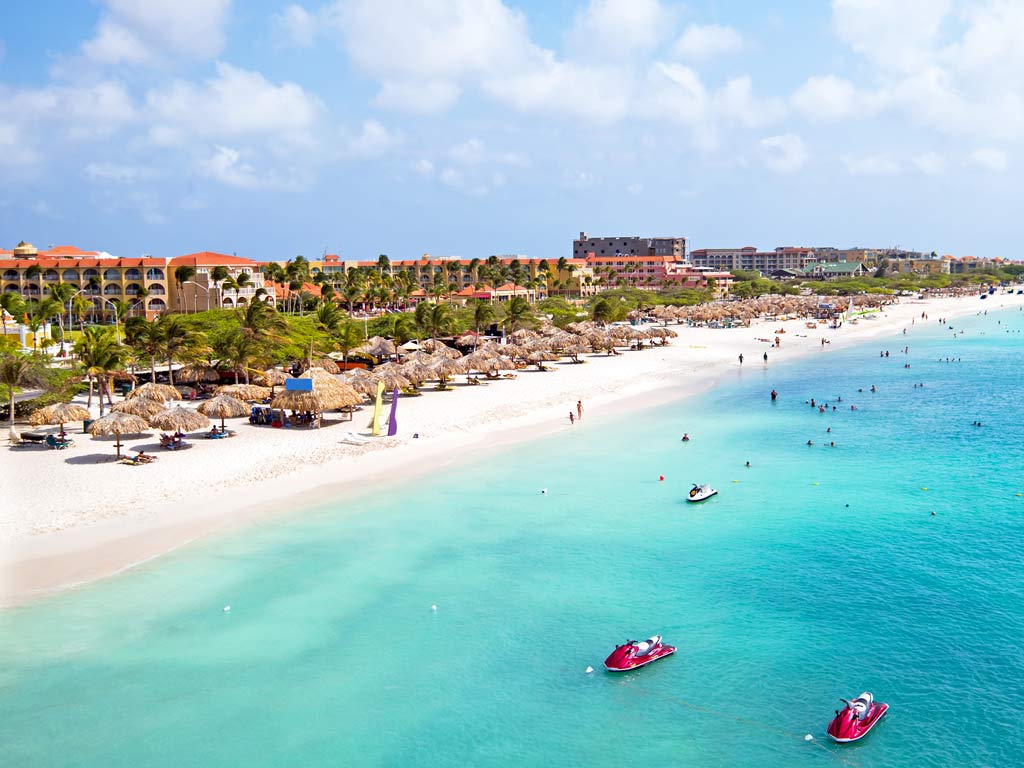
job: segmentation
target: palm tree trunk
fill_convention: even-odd
[[[156,355],[151,353],[150,357],[151,359],[150,374],[151,372],[151,383],[156,383],[155,366]]]
[[[172,360],[172,356],[169,356],[167,360],[168,368],[168,373],[169,385],[172,386],[174,385],[173,377]]]
[[[9,386],[9,427],[12,431],[14,429],[15,415],[15,397],[14,388],[13,384]]]
[[[99,414],[101,418],[104,414],[104,402],[103,398],[104,390],[104,380],[103,376],[97,376],[98,382],[98,390],[99,410]]]

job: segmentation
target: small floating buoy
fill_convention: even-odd
[[[664,481],[664,475],[659,475],[659,481]]]
[[[435,613],[438,609],[437,605],[435,604],[431,606],[431,610]]]
[[[814,482],[813,481],[812,486],[820,486],[820,482]]]
[[[931,514],[932,516],[936,516],[936,512],[934,511],[932,511]]]
[[[587,666],[585,673],[590,674],[593,672],[593,667],[591,666]]]
[[[927,491],[928,489],[927,487],[923,486],[921,488],[922,491]]]
[[[1023,495],[1020,493],[1016,493],[1015,495],[1016,497],[1020,497]]]
[[[542,490],[541,488],[541,495],[545,495],[548,493],[548,489],[547,488],[543,488]]]
[[[230,605],[226,605],[222,609],[224,613],[230,612],[232,608],[231,607]]]
[[[736,479],[734,479],[730,482],[735,483],[740,483],[740,480]]]
[[[814,740],[814,738],[812,734],[806,734],[804,738],[804,742],[809,742]]]

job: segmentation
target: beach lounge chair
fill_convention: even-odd
[[[68,438],[61,439],[54,435],[46,435],[45,444],[52,449],[64,449],[75,444],[72,439]]]
[[[41,445],[46,443],[47,434],[26,432],[21,434],[21,440],[26,443]]]
[[[10,429],[8,435],[9,445],[13,448],[18,448],[25,447],[30,444],[28,441],[24,440],[20,434],[14,429]]]

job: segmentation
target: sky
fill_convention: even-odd
[[[541,258],[567,257],[580,230],[593,235],[687,236],[692,248],[793,245],[851,247],[898,246],[943,254],[1018,257],[1023,226],[1016,181],[1024,152],[1024,3],[1017,0],[791,0],[787,2],[668,0],[342,0],[283,2],[272,0],[36,0],[0,9],[0,246],[70,244],[126,256],[171,256],[208,249],[269,261],[334,252],[351,259],[520,254]]]

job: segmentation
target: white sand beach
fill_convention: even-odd
[[[764,321],[747,328],[717,329],[670,326],[680,334],[670,345],[608,357],[603,354],[584,356],[585,364],[551,363],[549,372],[519,371],[516,378],[438,392],[427,386],[420,397],[401,398],[398,409],[399,435],[356,446],[341,442],[349,431],[365,433],[371,409],[363,407],[351,422],[337,422],[338,414],[330,414],[321,429],[276,429],[252,426],[245,418],[228,420],[238,436],[223,440],[192,439],[188,451],[160,452],[157,433],[124,442],[127,450],[144,445],[160,458],[149,466],[127,466],[113,461],[114,441],[80,434],[81,424],[68,425],[76,446],[62,451],[29,448],[0,450],[0,605],[10,605],[115,573],[202,537],[272,515],[286,515],[297,497],[303,507],[387,480],[440,469],[468,454],[565,429],[586,429],[589,423],[635,408],[697,392],[761,368],[766,350],[772,366],[812,354],[827,357],[838,348],[876,337],[892,337],[891,348],[913,343],[914,333],[947,318],[1023,305],[1024,296],[1001,294],[981,303],[977,297],[908,300],[838,329],[807,328],[804,320]],[[578,399],[585,405],[583,422],[571,427],[568,416]],[[787,329],[777,350],[766,342],[780,326]]]

